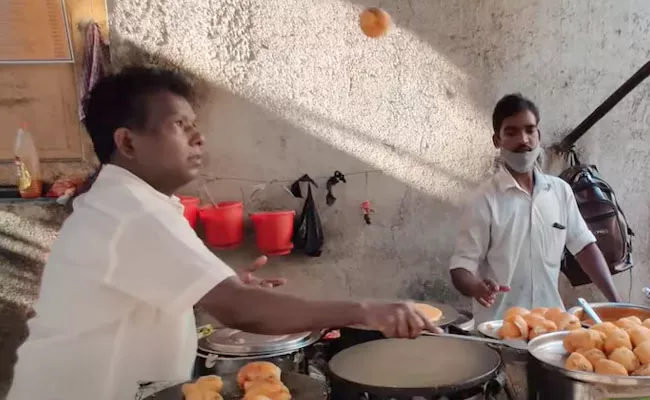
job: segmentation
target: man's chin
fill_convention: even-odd
[[[188,170],[184,177],[186,181],[185,185],[186,184],[188,184],[195,180],[201,176],[201,169],[197,167],[198,168],[192,168]]]

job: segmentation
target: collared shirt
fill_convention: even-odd
[[[557,287],[564,246],[574,255],[581,251],[585,246],[596,241],[579,212],[573,193],[569,185],[559,178],[534,171],[534,186],[532,195],[520,187],[512,176],[505,168],[501,168],[491,179],[482,186],[463,212],[460,230],[457,238],[455,251],[450,264],[450,269],[462,268],[474,273],[479,279],[492,278],[499,284],[510,286],[511,292],[498,294],[494,305],[489,309],[481,306],[475,299],[473,303],[474,316],[477,322],[501,319],[508,307],[519,306],[528,308],[541,307],[564,307]]]
[[[31,333],[27,342],[20,347],[13,386],[8,400],[121,400],[134,398],[138,388],[136,381],[189,380],[197,346],[197,331],[192,308],[210,289],[235,273],[209,251],[182,216],[183,208],[178,199],[161,194],[136,176],[117,166],[105,165],[89,191],[75,200],[74,211],[64,223],[54,244],[45,267],[40,296],[35,308],[37,315],[29,324]]]

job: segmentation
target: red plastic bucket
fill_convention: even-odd
[[[214,206],[208,206],[204,207],[199,210],[199,216],[204,226],[206,243],[212,247],[219,248],[230,248],[235,247],[241,244],[244,236],[243,223],[243,202],[222,202]]]
[[[295,211],[280,211],[276,212],[260,212],[251,214],[250,216],[254,226],[256,234],[256,243],[258,248],[266,255],[282,255],[289,254],[293,248],[292,240],[294,229],[294,223]]]
[[[196,197],[186,196],[180,196],[179,198],[181,203],[184,207],[184,216],[189,222],[191,227],[195,228],[197,220],[200,201],[200,199]]]

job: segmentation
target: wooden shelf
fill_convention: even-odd
[[[77,80],[81,73],[85,40],[84,26],[91,21],[97,22],[106,36],[107,32],[107,13],[105,0],[65,0],[64,8],[60,0],[0,0],[0,162],[13,159],[13,145],[17,129],[27,122],[30,132],[34,135],[40,158],[45,161],[80,161],[86,158],[83,148],[89,148],[89,141],[78,118],[78,93]],[[1,60],[15,60],[19,59],[34,61],[26,64],[3,64]],[[48,58],[61,61],[58,63],[34,63]],[[69,35],[65,31],[66,17],[68,21]],[[24,26],[29,21],[29,27]]]

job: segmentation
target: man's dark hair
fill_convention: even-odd
[[[495,106],[492,118],[493,129],[495,134],[498,134],[502,125],[504,120],[523,111],[530,111],[535,117],[538,124],[540,119],[538,107],[530,100],[519,93],[514,94],[508,94],[500,99]]]
[[[193,95],[192,86],[182,75],[168,70],[144,67],[128,67],[118,73],[102,78],[94,87],[84,102],[84,109],[85,117],[84,124],[92,140],[95,152],[101,164],[108,163],[115,150],[114,133],[118,128],[145,129],[148,118],[148,97],[163,92],[170,92],[191,101]]]

